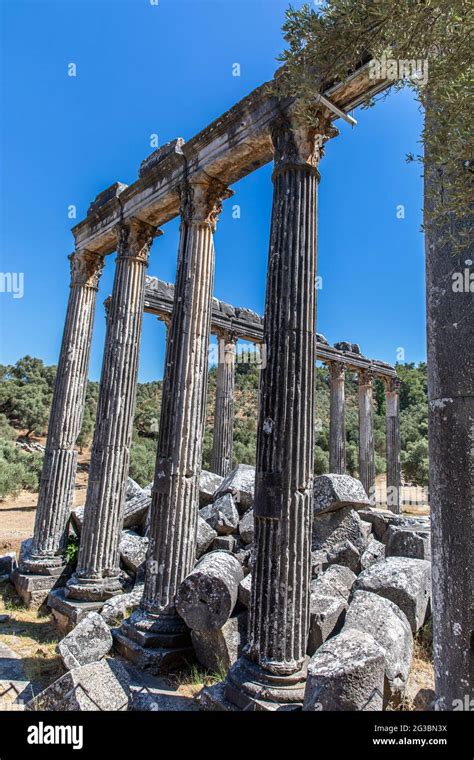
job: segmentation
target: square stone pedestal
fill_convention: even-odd
[[[83,602],[65,597],[64,589],[60,588],[51,592],[48,597],[47,603],[52,613],[56,627],[62,634],[66,634],[72,630],[82,618],[92,611],[100,612],[104,605],[104,601],[94,602]]]
[[[20,572],[18,568],[13,571],[10,577],[11,581],[15,588],[18,594],[26,605],[31,608],[40,608],[46,601],[50,592],[54,589],[58,589],[63,587],[68,579],[71,572],[70,568],[64,568],[59,575],[40,575]]]
[[[125,635],[122,624],[122,629],[113,629],[112,633],[114,640],[114,647],[118,653],[141,669],[149,672],[154,675],[159,675],[193,662],[195,659],[194,648],[187,646],[173,648],[142,646],[143,645]]]

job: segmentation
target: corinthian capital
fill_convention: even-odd
[[[385,387],[385,391],[387,394],[392,393],[394,394],[399,392],[400,381],[398,377],[383,377]]]
[[[103,255],[85,250],[77,251],[69,256],[71,272],[71,286],[80,286],[92,288],[97,290],[100,278],[104,267],[105,259]]]
[[[332,380],[343,380],[345,377],[345,368],[346,366],[344,362],[338,361],[328,361],[327,364],[330,376]]]
[[[281,115],[273,124],[271,130],[271,137],[275,152],[274,156],[275,172],[290,168],[307,167],[316,171],[320,160],[323,155],[325,142],[332,137],[337,136],[338,131],[332,124],[330,120],[320,110],[316,115],[311,126],[303,125],[293,113],[289,112]]]
[[[225,185],[215,178],[206,178],[199,181],[187,181],[183,182],[180,188],[181,206],[180,210],[182,218],[187,224],[208,224],[214,232],[218,221],[217,220],[222,209],[222,201],[232,196],[234,192]]]
[[[163,234],[161,230],[147,223],[135,218],[133,218],[117,223],[115,230],[117,237],[117,253],[119,258],[133,258],[148,264],[149,252],[154,238]]]
[[[359,369],[358,372],[358,386],[371,386],[374,379],[374,375],[372,371],[368,369]]]

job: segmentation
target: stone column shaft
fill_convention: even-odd
[[[254,506],[256,556],[253,570],[247,653],[229,671],[226,689],[227,698],[243,709],[255,709],[255,700],[289,704],[301,702],[304,692],[306,651],[309,626],[309,602],[314,444],[314,403],[316,319],[317,198],[319,146],[315,133],[309,129],[295,128],[286,119],[274,127],[272,135],[275,149],[274,189],[265,310],[264,333],[267,354],[260,385],[261,401],[257,439],[256,489]]]
[[[400,426],[398,381],[394,378],[385,382],[386,416],[386,452],[387,480],[386,484],[387,490],[387,505],[389,509],[395,513],[400,513],[401,505],[400,495],[401,479],[400,444]]]
[[[156,230],[136,219],[118,225],[118,243],[115,276],[108,317],[96,422],[92,451],[82,533],[76,573],[67,584],[67,595],[75,599],[92,600],[105,599],[121,591],[118,546],[120,537],[134,415],[139,354],[144,304],[145,278],[149,251]]]
[[[164,647],[184,644],[181,632],[184,625],[174,609],[174,599],[178,586],[194,566],[198,509],[198,494],[207,393],[208,363],[214,272],[214,250],[213,235],[221,197],[228,197],[229,191],[216,182],[186,184],[182,189],[182,223],[173,309],[168,336],[160,427],[152,498],[146,578],[141,606],[125,626],[126,633],[146,646],[146,638],[140,634],[153,632],[151,640],[154,647],[160,640],[160,632],[164,633]]]
[[[369,496],[373,495],[375,486],[375,470],[374,447],[373,420],[373,378],[371,373],[366,370],[361,370],[358,374],[359,381],[358,388],[359,410],[359,477],[366,491]]]
[[[74,447],[81,428],[87,387],[87,379],[98,283],[104,262],[104,257],[84,250],[71,255],[71,287],[52,402],[45,455],[40,485],[33,540],[30,551],[22,563],[21,570],[53,575],[63,564],[62,554],[67,544],[67,528],[74,491],[77,462],[77,452]]]
[[[216,382],[216,394],[214,424],[214,432],[211,471],[219,475],[224,476],[228,474],[232,467],[233,435],[234,409],[235,363],[235,346],[236,340],[234,336],[227,334],[218,334],[218,362]]]
[[[330,382],[330,473],[344,474],[346,470],[346,452],[345,429],[345,365],[341,362],[328,362]]]

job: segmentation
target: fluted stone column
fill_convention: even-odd
[[[224,476],[228,474],[232,467],[234,407],[235,365],[235,346],[237,339],[233,334],[221,333],[218,336],[218,362],[216,384],[216,399],[215,403],[213,448],[212,453],[211,471],[219,475]]]
[[[231,195],[227,189],[215,181],[186,184],[182,189],[182,219],[174,302],[168,339],[156,466],[153,486],[145,585],[141,605],[115,636],[119,652],[156,673],[178,661],[190,651],[189,633],[174,607],[174,598],[179,585],[194,566],[199,495],[199,480],[206,407],[209,347],[214,269],[214,252],[213,233],[221,206],[220,199]]]
[[[121,529],[135,405],[139,354],[144,304],[145,280],[149,252],[156,230],[143,222],[133,219],[119,224],[117,229],[118,243],[114,284],[109,310],[95,429],[77,570],[67,584],[66,594],[69,598],[90,601],[104,600],[121,591],[118,546]]]
[[[79,251],[70,256],[71,268],[71,280],[70,293],[52,402],[45,455],[40,485],[33,537],[30,552],[22,552],[21,571],[46,575],[59,575],[64,564],[63,554],[67,541],[67,527],[73,498],[77,465],[77,452],[74,447],[82,425],[92,335],[98,284],[104,263],[104,257],[88,251]]]
[[[385,383],[386,415],[386,448],[387,480],[386,484],[387,490],[387,505],[389,509],[395,513],[399,514],[401,503],[400,495],[401,477],[400,448],[400,427],[399,404],[399,382],[397,378],[386,378]]]
[[[367,370],[359,370],[358,375],[359,426],[359,477],[365,489],[369,496],[373,496],[375,487],[375,470],[374,447],[373,418],[373,376],[371,372]]]
[[[328,362],[330,385],[330,473],[344,474],[346,470],[345,411],[345,365],[341,361]]]
[[[255,562],[253,571],[247,651],[229,671],[225,688],[225,697],[240,709],[275,709],[283,705],[298,706],[303,700],[306,672],[306,653],[309,623],[310,560],[312,513],[314,428],[316,297],[315,281],[317,262],[317,188],[319,176],[317,169],[322,142],[312,129],[298,128],[287,119],[283,119],[271,130],[275,151],[273,208],[267,280],[264,331],[267,356],[261,379],[261,406],[258,431],[255,504]]]

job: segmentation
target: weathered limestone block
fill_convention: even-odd
[[[313,519],[312,540],[312,551],[322,550],[329,551],[338,544],[349,541],[353,544],[360,553],[366,550],[368,541],[358,512],[349,507],[345,507],[336,511],[319,514]]]
[[[141,486],[134,480],[130,477],[127,478],[125,497],[126,502],[127,501],[133,498],[142,494],[143,490]]]
[[[385,545],[376,539],[372,537],[369,541],[367,548],[362,555],[360,563],[362,570],[365,570],[372,565],[380,560],[385,558]]]
[[[241,604],[247,608],[250,606],[252,577],[251,573],[249,573],[240,581],[238,589],[238,599]]]
[[[11,552],[4,555],[0,556],[0,575],[10,575],[15,569],[17,565],[16,560],[16,552]]]
[[[231,535],[227,535],[223,536],[217,536],[213,541],[211,547],[212,551],[217,551],[234,552],[236,548],[236,538]]]
[[[405,614],[414,633],[422,627],[425,621],[430,602],[431,590],[431,570],[429,561],[400,557],[389,557],[372,565],[360,574],[355,584],[355,590],[371,591],[394,602]]]
[[[225,477],[214,496],[215,500],[226,493],[231,493],[234,497],[239,513],[242,514],[252,506],[254,498],[255,476],[255,468],[249,465],[243,464],[239,464],[229,475]]]
[[[211,504],[204,506],[200,511],[200,517],[204,519],[219,535],[228,535],[236,532],[239,525],[239,513],[235,504],[233,496],[228,492],[220,497]]]
[[[123,522],[122,524],[124,529],[131,528],[135,528],[142,526],[149,511],[151,504],[151,494],[149,490],[145,489],[140,493],[125,502],[123,517]]]
[[[335,564],[345,566],[355,573],[360,572],[361,566],[361,555],[359,551],[350,540],[345,540],[330,548],[327,553],[327,561],[328,565]]]
[[[253,543],[254,539],[255,525],[254,514],[253,509],[249,509],[243,516],[239,524],[239,533],[241,537],[245,544],[249,544]]]
[[[250,573],[254,557],[253,545],[249,545],[244,549],[237,549],[234,553],[235,557],[237,558],[241,565],[245,576]]]
[[[351,507],[354,509],[361,509],[370,506],[370,501],[360,481],[348,475],[342,474],[326,474],[314,478],[314,495],[313,499],[314,515],[340,509],[344,507]]]
[[[324,550],[316,550],[311,552],[311,575],[312,579],[317,578],[329,565],[328,556],[328,552]]]
[[[233,555],[225,552],[212,552],[203,556],[192,571],[179,586],[176,596],[176,607],[179,614],[190,628],[194,630],[215,630],[221,628],[231,615],[237,600],[239,583],[244,577],[241,565]]]
[[[362,510],[358,512],[362,520],[371,523],[374,534],[377,539],[383,543],[387,543],[387,533],[388,529],[391,525],[429,529],[430,527],[430,518],[424,516],[410,517],[403,515],[397,515],[388,510],[373,509]]]
[[[111,650],[113,643],[112,635],[104,619],[96,612],[89,612],[76,626],[72,631],[59,642],[57,649],[65,666],[69,670],[100,660]]]
[[[221,485],[223,481],[223,477],[214,473],[205,470],[201,470],[199,480],[199,504],[201,508],[212,501],[214,495]]]
[[[333,710],[338,711],[375,711],[382,710],[383,704],[384,675],[385,665],[384,652],[371,635],[352,629],[343,631],[323,644],[313,656],[309,663],[303,711]]]
[[[403,697],[411,667],[413,651],[413,637],[410,625],[405,615],[399,607],[388,599],[372,593],[363,591],[356,591],[347,612],[343,630],[354,629],[371,634],[385,653],[385,670],[384,707],[389,705],[394,707],[398,705]]]
[[[134,575],[143,567],[145,561],[147,549],[149,541],[147,537],[143,537],[130,530],[123,530],[121,536],[119,546],[120,557],[126,569]]]
[[[137,583],[131,592],[113,597],[105,602],[100,612],[101,616],[109,626],[115,626],[125,619],[139,606],[143,593],[144,583]]]
[[[386,534],[386,556],[395,556],[408,557],[427,560],[431,560],[431,532],[428,528],[413,526],[390,525]]]
[[[196,555],[198,559],[208,550],[214,540],[217,536],[217,532],[199,515],[197,525]]]
[[[333,565],[311,582],[310,611],[310,627],[307,652],[310,656],[335,632],[342,627],[351,589],[357,576],[346,567]]]
[[[126,670],[119,661],[111,659],[91,663],[74,669],[68,672],[27,703],[25,710],[36,711],[127,711],[129,704],[129,693],[130,679]]]
[[[247,613],[243,612],[229,618],[221,628],[212,630],[194,630],[190,633],[197,659],[205,668],[216,673],[227,671],[234,662],[238,659],[247,640]]]

